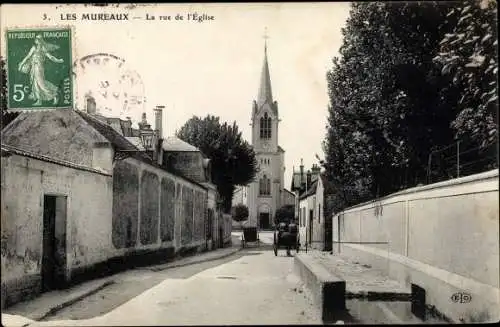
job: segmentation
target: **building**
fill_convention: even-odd
[[[331,185],[320,171],[320,167],[314,164],[310,170],[305,173],[303,164],[301,162],[300,172],[293,172],[291,189],[296,192],[296,216],[298,220],[301,243],[310,247],[330,251],[331,249],[331,219],[327,219],[330,215],[329,193],[331,193]]]
[[[232,207],[233,207],[239,204],[243,204],[247,206],[248,206],[248,190],[249,190],[248,186],[236,186],[235,190],[233,194],[232,203]]]
[[[292,192],[286,189],[283,189],[283,199],[282,206],[293,205],[295,205],[295,194]]]
[[[278,139],[279,133],[279,122],[280,122],[277,102],[273,100],[267,54],[267,45],[265,45],[264,54],[264,60],[261,75],[260,84],[257,101],[253,100],[251,124],[252,126],[252,143],[260,169],[254,181],[249,185],[248,192],[249,224],[256,225],[263,229],[271,228],[273,224],[273,216],[277,209],[281,207],[283,203],[284,191],[284,157],[285,151],[279,145]]]
[[[2,276],[1,280],[2,306],[12,304],[38,293],[78,282],[95,276],[137,265],[172,259],[178,254],[217,247],[230,240],[231,222],[221,215],[217,207],[218,197],[215,186],[210,181],[210,161],[196,148],[171,138],[161,139],[161,124],[156,123],[154,131],[148,123],[144,114],[138,130],[132,129],[129,121],[95,115],[80,111],[64,109],[22,113],[2,130],[1,184],[2,188],[1,215],[2,223],[1,254]],[[161,121],[161,109],[155,112],[156,122]]]

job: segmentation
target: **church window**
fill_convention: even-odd
[[[270,185],[270,179],[265,175],[263,175],[259,182],[259,194],[262,195],[270,195],[271,191],[270,190],[271,186]]]
[[[267,139],[271,138],[271,118],[269,117],[267,113],[265,113],[263,117],[260,118],[260,138],[263,139]]]

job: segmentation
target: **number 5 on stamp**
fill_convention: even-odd
[[[46,29],[10,29],[6,31],[7,51],[8,108],[13,111],[20,110],[28,110],[72,108],[74,103],[72,72],[72,34],[70,28],[48,28]]]

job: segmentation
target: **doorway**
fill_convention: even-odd
[[[43,245],[42,268],[42,291],[44,292],[64,287],[66,279],[66,228],[67,200],[67,196],[44,195],[43,230]]]
[[[259,216],[259,221],[260,229],[264,230],[269,229],[269,225],[270,215],[269,213],[260,213]]]
[[[309,244],[312,244],[313,232],[313,210],[310,210],[309,213]]]

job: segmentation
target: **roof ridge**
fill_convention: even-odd
[[[128,140],[127,140],[125,136],[116,131],[111,125],[106,122],[104,122],[93,116],[89,114],[79,110],[75,110],[76,113],[80,115],[83,119],[87,121],[87,119],[91,120],[92,122],[102,126],[110,131],[115,134],[115,136],[120,138],[129,145],[135,149],[139,150],[135,145]],[[116,146],[116,144],[100,131],[97,128],[96,131],[109,141],[111,143]],[[105,117],[103,118],[107,118],[109,117]]]

